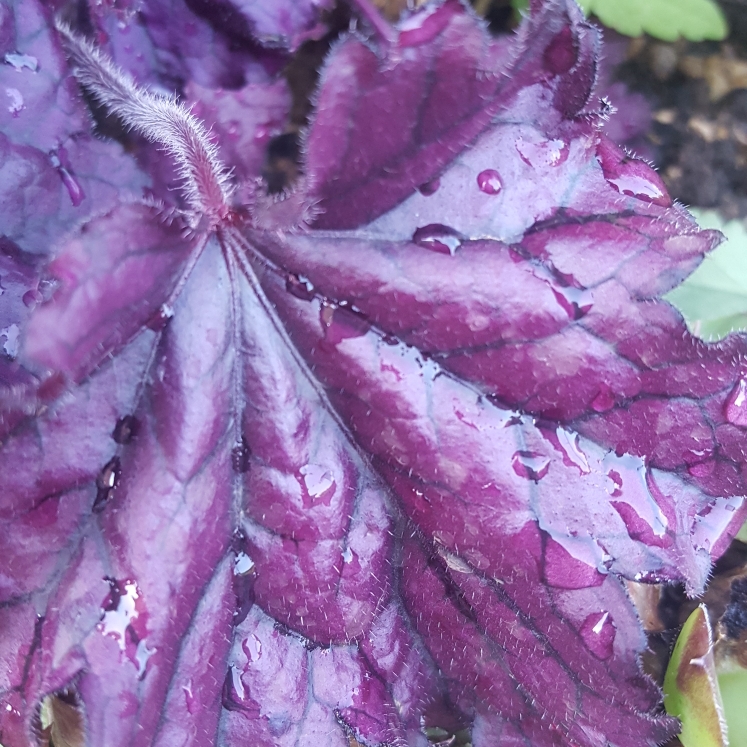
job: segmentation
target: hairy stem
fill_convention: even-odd
[[[187,202],[195,214],[207,216],[215,225],[228,215],[231,190],[227,170],[219,158],[217,147],[211,142],[204,124],[183,105],[171,97],[157,95],[138,86],[128,74],[118,68],[89,42],[73,33],[67,26],[58,23],[58,29],[64,38],[79,83],[109,112],[119,117],[124,124],[161,146],[175,160]]]

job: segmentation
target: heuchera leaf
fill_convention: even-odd
[[[70,52],[90,96],[175,155],[185,183],[185,213],[127,199],[109,203],[64,235],[46,274],[56,279],[57,292],[18,323],[26,364],[49,389],[33,417],[2,413],[7,434],[0,452],[0,740],[5,747],[33,744],[40,702],[52,692],[75,693],[88,745],[331,745],[426,745],[425,727],[470,728],[474,747],[654,746],[676,733],[677,723],[660,712],[660,693],[638,666],[645,637],[621,579],[684,582],[694,595],[745,518],[743,468],[747,437],[747,391],[743,336],[710,346],[689,336],[681,316],[660,297],[686,277],[719,240],[672,203],[658,175],[600,134],[603,118],[593,98],[599,40],[573,3],[538,1],[517,38],[495,42],[462,4],[449,0],[414,14],[397,29],[367,42],[352,34],[337,44],[326,63],[306,144],[304,184],[280,202],[231,184],[203,127],[172,101],[145,95],[84,42],[68,34]],[[236,93],[198,93],[226,160],[247,183],[256,175],[263,138],[241,137],[242,148],[229,145],[232,113],[248,107],[244,77]],[[247,132],[275,117],[285,94],[265,90],[267,118],[252,111]]]

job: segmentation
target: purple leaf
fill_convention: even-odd
[[[47,254],[61,235],[96,211],[106,209],[125,196],[140,197],[148,180],[118,145],[92,139],[88,115],[67,69],[62,49],[51,26],[49,12],[34,0],[4,5],[3,28],[4,64],[0,66],[0,89],[7,98],[0,110],[0,222],[4,234],[27,252]]]
[[[270,4],[254,0],[235,0],[228,5],[235,8],[248,22],[253,37],[263,45],[271,47],[285,47],[294,50],[306,39],[318,38],[324,35],[326,28],[320,18],[321,11],[328,10],[333,6],[331,0],[279,0]]]
[[[709,346],[690,337],[679,315],[659,297],[685,277],[718,240],[672,203],[656,172],[600,135],[603,118],[592,98],[599,40],[571,2],[539,3],[517,39],[493,41],[462,4],[449,0],[413,15],[374,46],[351,36],[337,46],[326,65],[306,146],[305,191],[274,202],[252,190],[262,152],[257,132],[280,119],[288,104],[283,86],[246,85],[248,50],[219,46],[238,75],[234,91],[210,91],[188,64],[180,67],[194,111],[140,89],[93,48],[65,30],[78,79],[96,101],[169,153],[183,181],[183,214],[136,202],[107,202],[58,242],[60,251],[47,270],[60,287],[26,322],[14,292],[11,313],[25,339],[24,356],[50,390],[34,418],[11,413],[0,455],[1,558],[0,741],[10,747],[31,741],[43,697],[69,687],[78,694],[88,744],[348,745],[427,745],[424,727],[471,728],[474,747],[658,745],[674,734],[677,723],[661,714],[659,689],[639,670],[645,636],[621,579],[682,582],[699,594],[712,564],[744,520],[744,337]],[[163,6],[148,5],[143,26],[184,64],[184,26],[169,30]],[[9,253],[20,287],[36,280]]]

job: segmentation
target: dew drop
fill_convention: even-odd
[[[260,659],[262,655],[262,642],[258,636],[252,633],[243,640],[241,644],[242,649],[249,662],[254,663]]]
[[[233,470],[238,474],[246,473],[250,467],[251,451],[245,438],[242,435],[241,442],[235,445],[231,452],[231,461]]]
[[[126,445],[130,443],[137,434],[139,423],[137,419],[132,415],[126,415],[118,419],[111,436],[115,442],[121,445]]]
[[[577,320],[586,315],[591,309],[593,305],[593,296],[591,291],[580,286],[572,276],[560,273],[554,268],[549,268],[544,265],[538,264],[532,268],[533,275],[547,283],[557,302],[563,309],[570,319]]]
[[[570,319],[577,320],[586,315],[591,309],[593,305],[593,298],[590,290],[581,288],[577,288],[570,286],[560,286],[555,283],[552,287],[553,293],[557,301],[568,315]]]
[[[25,306],[31,309],[35,308],[38,304],[42,302],[43,298],[42,294],[36,289],[32,289],[23,294],[22,300]]]
[[[12,66],[16,71],[20,72],[24,70],[28,70],[32,72],[37,72],[39,68],[38,59],[31,55],[15,52],[13,53],[6,53],[4,56],[4,62]]]
[[[348,564],[352,562],[354,556],[352,551],[350,547],[346,547],[342,553],[342,558],[344,563]]]
[[[610,482],[607,488],[607,491],[611,497],[619,497],[622,495],[623,479],[619,472],[615,470],[609,470],[607,474],[608,479]]]
[[[235,576],[245,576],[254,572],[255,564],[251,557],[246,553],[240,550],[235,556],[233,572]]]
[[[157,649],[155,647],[151,649],[148,647],[145,639],[141,639],[138,643],[135,653],[135,660],[138,670],[138,679],[142,680],[146,673],[147,664],[150,658],[155,654]]]
[[[611,389],[606,385],[602,385],[597,393],[591,403],[591,407],[594,411],[599,413],[608,411],[614,407],[615,403],[615,398]]]
[[[320,319],[325,335],[325,340],[332,345],[336,345],[346,339],[364,336],[370,329],[370,324],[360,313],[349,308],[328,303],[323,303],[320,310]]]
[[[559,447],[563,455],[563,461],[568,466],[573,465],[577,467],[581,474],[589,474],[591,471],[586,454],[582,450],[579,445],[579,435],[568,431],[561,427],[556,428],[556,435]]]
[[[9,358],[14,359],[16,358],[19,352],[20,344],[20,327],[16,324],[12,324],[7,327],[0,330],[0,340],[5,337],[2,347],[3,351]]]
[[[732,424],[741,427],[747,427],[747,381],[744,377],[740,377],[726,400],[724,410],[727,420]]]
[[[247,706],[244,702],[246,695],[245,687],[241,679],[241,674],[237,666],[232,664],[227,671],[222,693],[222,704],[225,709],[231,711],[240,711],[247,710]]]
[[[50,160],[53,166],[57,171],[68,192],[72,203],[74,207],[78,207],[86,196],[80,184],[73,174],[64,148],[60,148],[56,151],[50,152]]]
[[[624,195],[629,196],[664,207],[671,207],[672,201],[660,176],[644,161],[627,155],[615,145],[603,137],[597,147],[597,157],[601,166],[603,175],[606,180],[615,190]]]
[[[252,558],[243,550],[234,548],[235,557],[233,571],[233,589],[236,599],[236,604],[233,615],[234,625],[239,625],[245,620],[254,603],[254,586],[256,575],[256,566]],[[243,544],[243,536],[240,543]]]
[[[302,476],[305,487],[310,497],[315,498],[320,498],[336,485],[335,480],[331,472],[322,466],[314,464],[306,464],[298,470]]]
[[[562,164],[567,160],[569,153],[569,145],[563,140],[558,138],[554,139],[535,142],[520,137],[515,141],[515,146],[521,158],[526,164],[535,168],[548,167],[556,167]]]
[[[419,228],[414,233],[412,239],[413,243],[436,252],[453,256],[460,247],[464,240],[464,236],[452,228],[441,224],[430,224]]]
[[[101,512],[112,498],[113,493],[119,482],[121,469],[119,457],[115,456],[105,465],[99,473],[96,479],[97,494],[92,507],[93,512]]]
[[[163,330],[168,322],[174,315],[174,310],[170,305],[163,303],[148,321],[146,325],[148,328],[156,332]]]
[[[136,583],[130,580],[122,582],[109,578],[110,591],[102,606],[102,614],[98,629],[103,635],[115,638],[118,642],[121,651],[125,651],[127,643],[126,631],[133,621],[139,617],[139,611],[137,607],[137,600],[141,597]]]
[[[547,457],[528,451],[516,451],[512,457],[512,466],[515,473],[521,477],[527,479],[532,480],[536,482],[546,476],[550,467],[550,461]]]
[[[25,107],[23,96],[19,90],[14,88],[6,88],[6,93],[9,100],[8,111],[13,118],[18,118],[21,112]]]
[[[305,277],[293,274],[289,274],[286,278],[286,290],[294,296],[302,300],[309,301],[313,299],[315,294],[315,289],[312,283]]]
[[[480,172],[477,177],[477,183],[479,188],[484,194],[495,195],[501,192],[503,186],[499,173],[493,169],[487,169]]]
[[[607,611],[590,614],[580,627],[579,632],[587,647],[598,659],[605,660],[611,657],[613,652],[616,629],[612,618]]]
[[[80,184],[74,176],[64,168],[63,168],[59,170],[63,183],[67,189],[69,196],[74,207],[79,206],[85,197],[85,194]]]
[[[440,178],[436,178],[422,184],[418,187],[418,191],[424,196],[432,196],[439,189],[440,185]]]

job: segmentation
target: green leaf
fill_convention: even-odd
[[[664,683],[664,703],[667,713],[680,719],[683,728],[679,737],[683,747],[727,747],[728,743],[722,704],[712,648],[712,634],[705,605],[700,605],[687,619],[677,639],[666,673]]]
[[[629,36],[638,36],[645,32],[662,40],[673,41],[681,36],[692,41],[701,41],[707,39],[717,40],[724,39],[728,33],[728,27],[724,16],[718,5],[712,0],[578,0],[581,7],[587,15],[592,12],[607,26]]]
[[[729,743],[734,747],[747,744],[747,709],[745,705],[747,694],[747,670],[735,664],[727,671],[720,671],[718,677],[728,728]]]
[[[716,212],[692,212],[702,227],[720,229],[728,239],[706,258],[698,269],[681,285],[665,297],[683,314],[692,333],[706,340],[719,340],[733,331],[747,330],[747,231],[742,223],[735,221],[724,224]]]

